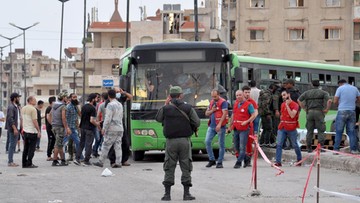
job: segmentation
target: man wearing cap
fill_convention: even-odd
[[[8,158],[8,166],[11,167],[16,167],[19,165],[13,162],[13,156],[20,133],[19,134],[22,125],[21,116],[19,108],[20,104],[20,97],[22,96],[17,93],[12,93],[10,96],[11,103],[9,105],[7,109],[7,112],[5,129],[7,129],[7,136],[9,141]]]
[[[313,80],[312,83],[313,89],[307,90],[299,97],[298,102],[301,108],[305,109],[306,113],[306,125],[307,133],[306,137],[307,149],[308,153],[312,153],[312,141],[315,127],[318,133],[318,140],[322,147],[324,146],[325,142],[325,135],[324,133],[326,129],[324,118],[326,113],[328,112],[331,106],[331,100],[329,96],[329,93],[323,90],[319,89],[320,84],[319,80]]]
[[[164,106],[160,108],[155,118],[157,121],[162,123],[163,127],[163,133],[166,138],[165,159],[163,167],[165,174],[163,184],[165,188],[165,193],[161,200],[166,201],[171,200],[170,191],[171,186],[174,185],[175,180],[175,170],[177,162],[179,162],[182,173],[181,182],[184,188],[183,200],[194,200],[195,198],[190,194],[189,189],[192,185],[191,177],[192,165],[191,142],[190,138],[194,132],[194,130],[200,126],[200,120],[194,109],[190,105],[183,102],[182,99],[182,89],[178,86],[174,86],[170,88],[170,95],[166,101]]]
[[[100,130],[100,125],[98,121],[96,121],[96,110],[95,105],[97,98],[97,94],[93,93],[91,93],[88,97],[87,101],[88,101],[81,109],[81,118],[80,127],[81,133],[80,144],[79,148],[76,149],[76,156],[74,162],[76,165],[80,165],[80,158],[83,150],[85,147],[85,153],[84,164],[88,166],[91,165],[90,161],[92,150],[92,146],[94,139],[95,133],[95,129],[98,128]]]
[[[358,154],[359,153],[357,145],[357,141],[355,131],[356,114],[355,111],[356,102],[360,102],[360,94],[357,88],[347,83],[346,79],[342,79],[338,81],[339,88],[336,91],[334,98],[334,103],[338,106],[338,110],[335,122],[336,126],[336,134],[334,148],[335,151],[339,151],[342,134],[344,130],[346,124],[346,132],[349,137],[350,141],[350,152],[354,154]]]
[[[288,79],[283,82],[284,86],[284,88],[290,92],[290,96],[293,101],[297,102],[300,95],[300,90],[293,86],[295,86],[295,81],[292,79]]]
[[[52,127],[52,130],[55,136],[54,156],[52,164],[52,166],[67,166],[63,149],[63,143],[65,136],[66,136],[70,135],[71,131],[68,125],[66,118],[66,108],[67,96],[68,98],[67,92],[62,92],[58,94],[58,101],[56,101],[53,105],[51,112],[49,115]],[[61,161],[61,163],[58,162],[58,155],[60,155]]]

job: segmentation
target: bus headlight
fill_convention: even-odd
[[[150,137],[156,138],[157,137],[156,133],[154,129],[134,129],[133,131],[135,135],[142,136],[152,136]]]

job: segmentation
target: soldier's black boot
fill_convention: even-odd
[[[171,189],[171,186],[166,185],[165,188],[165,193],[163,197],[160,199],[163,201],[170,201],[171,199],[170,193]]]
[[[191,200],[195,200],[195,197],[190,194],[189,189],[191,187],[187,186],[184,186],[184,191],[183,200],[186,201]]]

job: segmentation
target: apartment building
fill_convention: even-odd
[[[229,39],[229,45],[232,50],[241,50],[249,52],[254,56],[294,60],[317,61],[347,65],[359,65],[360,55],[360,13],[359,0],[279,0],[275,1],[265,0],[223,0],[222,5],[222,21],[224,25],[230,25],[223,27],[223,31]]]
[[[59,61],[55,59],[43,55],[41,51],[32,51],[32,53],[24,55],[24,49],[16,49],[11,55],[11,61],[10,58],[10,54],[2,61],[1,84],[0,92],[2,92],[0,98],[1,108],[4,109],[8,106],[10,94],[16,92],[23,96],[20,101],[22,105],[26,104],[25,91],[25,79],[26,81],[26,86],[27,96],[34,95],[36,96],[37,100],[43,100],[46,104],[49,96],[53,96],[58,94],[59,70]],[[62,62],[61,76],[60,81],[61,86],[60,87],[61,91],[75,92],[73,83],[78,84],[77,87],[81,87],[82,75],[81,73],[75,75],[76,70],[74,63],[76,62],[68,61],[66,57]],[[25,56],[26,67],[24,70],[24,57]],[[12,67],[12,77],[10,70]],[[24,72],[26,69],[26,79]]]
[[[92,17],[93,21],[90,25],[88,32],[92,34],[92,41],[87,43],[85,75],[85,93],[96,92],[101,92],[105,90],[103,83],[104,80],[113,80],[114,87],[118,85],[119,69],[119,58],[125,52],[126,46],[126,25],[118,10],[118,1],[115,0],[115,9],[109,21],[105,22],[96,21],[97,17]],[[142,15],[140,21],[133,21],[129,22],[129,37],[128,46],[130,47],[139,44],[158,42],[171,39],[183,39],[191,41],[195,40],[194,25],[194,13],[193,9],[188,9],[182,10],[180,4],[164,4],[162,8],[157,10],[154,16],[148,16],[146,12],[146,7],[142,7]],[[199,40],[204,41],[221,41],[221,36],[218,16],[218,0],[203,0],[199,1],[198,18],[198,26]],[[76,68],[81,71],[84,64],[77,63]]]

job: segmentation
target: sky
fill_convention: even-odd
[[[62,3],[58,0],[1,0],[0,25],[0,34],[10,38],[24,32],[8,24],[13,23],[20,27],[27,27],[39,21],[39,24],[25,31],[25,35],[26,53],[30,53],[34,50],[42,50],[44,55],[51,57],[49,58],[59,59],[60,55],[60,39]],[[64,3],[63,40],[63,49],[69,47],[82,47],[81,41],[83,36],[83,32],[84,0],[70,0]],[[163,4],[181,4],[181,9],[193,9],[194,5],[194,1],[190,0],[130,0],[130,21],[140,21],[140,6],[146,6],[146,10],[147,16],[155,16],[155,12],[159,7],[162,11]],[[112,15],[115,7],[114,0],[87,0],[87,13],[90,13],[92,7],[98,7],[98,21],[108,22]],[[119,0],[119,4],[118,8],[123,21],[126,21],[126,8],[127,0]],[[17,48],[23,48],[23,35],[12,41],[12,52]],[[0,37],[0,48],[9,44],[9,40]],[[10,48],[8,47],[3,49],[3,59],[10,54]],[[61,58],[64,58],[64,51]]]

